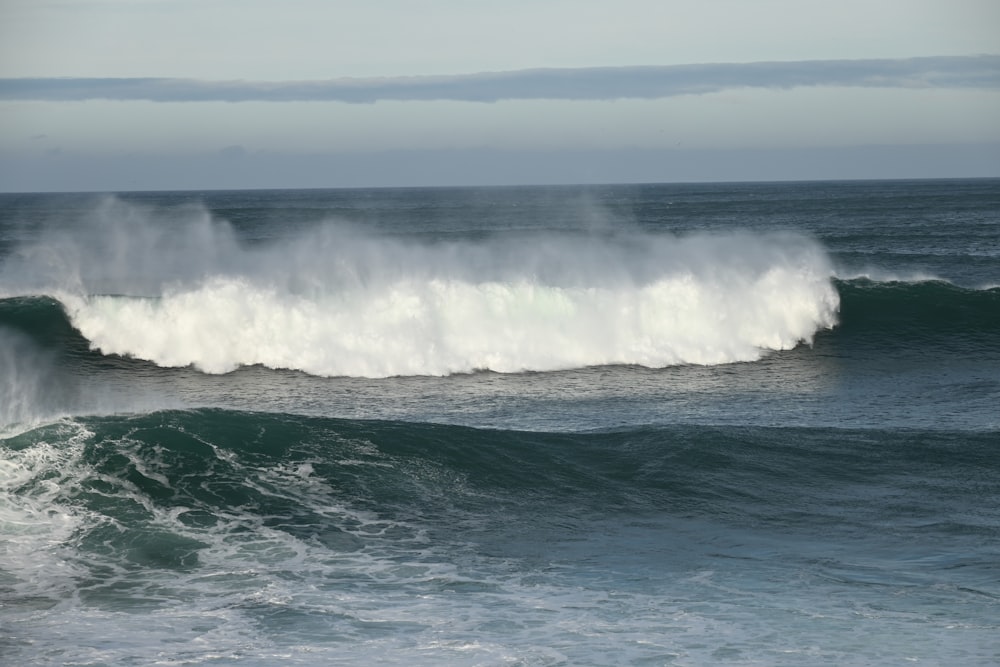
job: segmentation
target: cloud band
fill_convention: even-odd
[[[804,61],[560,69],[536,69],[456,75],[377,78],[345,78],[317,81],[260,82],[250,81],[214,81],[172,78],[0,78],[0,100],[72,101],[98,99],[166,102],[323,101],[370,103],[382,100],[415,101],[447,100],[491,103],[502,100],[552,99],[569,100],[652,99],[683,95],[695,95],[742,87],[784,89],[808,86],[849,86],[895,88],[961,88],[1000,89],[1000,55],[982,55],[901,59]]]

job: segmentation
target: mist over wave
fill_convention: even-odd
[[[13,424],[31,424],[50,418],[66,409],[66,401],[69,393],[66,383],[56,376],[53,360],[50,355],[37,348],[27,336],[11,328],[0,326],[0,436],[4,435],[4,429]]]
[[[826,251],[808,237],[787,233],[733,233],[683,236],[614,229],[529,233],[460,240],[375,236],[341,222],[328,221],[282,241],[246,241],[228,223],[197,207],[151,210],[110,197],[74,226],[51,230],[8,256],[0,270],[8,294],[51,294],[61,301],[74,325],[99,351],[150,360],[161,366],[192,366],[214,374],[253,364],[331,376],[440,375],[486,369],[502,372],[563,369],[608,364],[633,364],[656,367],[678,364],[715,364],[758,359],[765,351],[791,348],[836,323],[839,300]]]

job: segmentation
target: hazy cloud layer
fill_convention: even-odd
[[[625,149],[553,151],[515,151],[495,149],[389,151],[366,153],[261,155],[242,151],[237,146],[202,154],[164,156],[133,154],[95,156],[66,153],[21,159],[0,155],[0,192],[55,191],[191,190],[265,188],[308,188],[398,186],[440,186],[735,181],[814,180],[894,178],[1000,177],[1000,143],[977,145],[910,145],[825,148],[724,150]]]
[[[243,81],[212,81],[172,78],[0,78],[0,100],[30,100],[63,101],[96,99],[170,102],[229,101],[335,101],[353,103],[369,103],[381,100],[444,100],[482,102],[517,99],[600,100],[627,98],[653,99],[673,96],[705,94],[738,87],[789,88],[808,86],[850,86],[896,88],[963,88],[1000,89],[1000,55],[864,60],[827,60],[728,64],[560,69],[535,69],[450,76],[430,76],[379,78],[345,78],[319,81],[265,82]]]

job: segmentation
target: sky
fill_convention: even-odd
[[[527,184],[536,183],[661,182],[1000,176],[1000,3],[995,0],[615,0],[365,0],[0,0],[0,191],[45,191]]]

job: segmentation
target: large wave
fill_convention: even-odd
[[[254,364],[329,376],[439,375],[487,369],[501,372],[540,371],[610,364],[633,364],[656,367],[678,364],[716,364],[757,359],[768,350],[789,349],[836,323],[839,300],[826,251],[810,238],[788,233],[734,233],[682,237],[621,230],[506,235],[459,240],[375,236],[332,220],[280,241],[245,242],[229,224],[194,206],[157,212],[110,198],[77,225],[47,234],[9,255],[0,271],[9,293],[51,294],[62,302],[74,326],[101,352],[150,360],[161,366],[190,366],[215,374]]]
[[[762,428],[745,425],[641,427],[595,433],[532,433],[389,421],[365,421],[214,410],[185,410],[72,420],[1,439],[4,627],[17,640],[4,647],[9,664],[155,664],[174,646],[184,646],[178,661],[273,665],[277,654],[300,664],[631,664],[659,663],[681,654],[688,664],[717,664],[719,633],[771,664],[803,664],[802,646],[823,639],[823,657],[843,657],[844,664],[881,664],[887,655],[917,655],[936,665],[959,653],[967,664],[987,664],[995,637],[997,525],[994,509],[1000,499],[996,434],[912,429]],[[806,589],[811,612],[797,622],[788,609],[802,607]],[[667,654],[655,637],[680,637]],[[872,623],[857,624],[858,609],[872,610]],[[555,646],[560,653],[547,657],[538,648]]]

